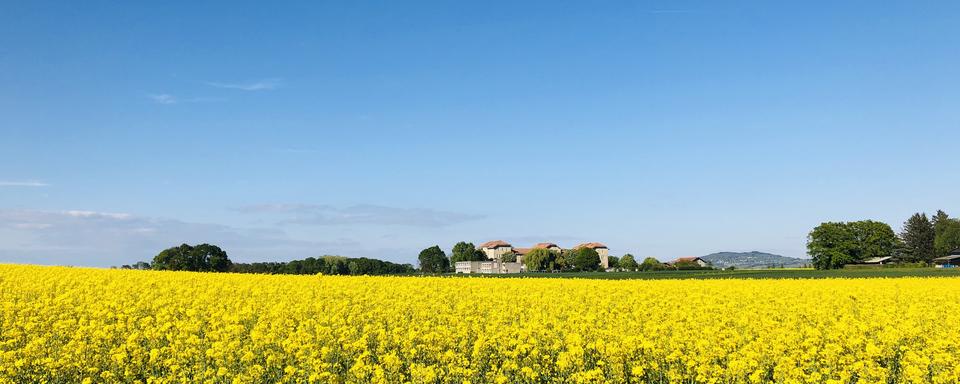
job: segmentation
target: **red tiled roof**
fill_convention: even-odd
[[[559,247],[557,244],[545,242],[546,243],[539,243],[534,246],[534,248],[540,248],[547,249],[555,247]]]
[[[701,258],[699,257],[681,257],[674,260],[669,263],[672,264],[679,262],[693,262],[697,260],[701,260]]]
[[[592,249],[601,248],[608,248],[607,246],[601,243],[597,242],[592,242],[588,243],[584,243],[580,244],[573,248],[588,248]]]
[[[479,247],[482,248],[487,248],[508,247],[512,247],[512,245],[504,241],[500,240],[495,240],[493,241],[489,241],[480,245]]]
[[[524,255],[530,252],[533,248],[514,248],[513,251],[515,254],[520,255]]]

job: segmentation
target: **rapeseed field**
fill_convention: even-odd
[[[654,280],[498,279],[421,277],[278,276],[142,271],[0,265],[0,382],[101,383],[229,383],[306,382],[329,383],[753,383],[960,383],[960,278],[773,280]]]

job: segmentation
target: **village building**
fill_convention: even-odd
[[[488,261],[461,261],[455,263],[455,269],[456,273],[471,274],[492,274],[515,273],[520,273],[523,269],[521,264],[517,262],[502,262],[498,260],[492,260]]]
[[[665,263],[669,265],[674,265],[678,263],[695,263],[701,267],[705,267],[710,266],[708,262],[699,257],[681,257],[672,261]]]
[[[502,240],[495,240],[486,242],[480,245],[479,248],[485,255],[488,259],[493,260],[499,260],[505,254],[509,252],[514,252],[513,246],[510,244]]]
[[[531,247],[515,247],[511,244],[502,240],[493,240],[481,244],[478,248],[490,261],[498,262],[500,264],[481,264],[489,262],[456,262],[456,273],[518,273],[525,270],[523,263],[524,256],[535,249],[544,249],[559,253],[565,250],[555,243],[545,242],[538,243]],[[601,267],[605,269],[609,268],[609,250],[605,244],[594,242],[576,245],[573,249],[584,248],[594,249],[599,254]],[[502,257],[508,253],[516,254],[516,263],[502,262]]]
[[[883,257],[875,257],[866,259],[857,264],[868,265],[884,265],[893,262],[893,257],[889,256]]]

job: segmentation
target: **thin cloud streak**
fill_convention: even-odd
[[[170,105],[184,103],[193,103],[214,102],[225,101],[221,98],[199,97],[184,99],[182,99],[170,94],[148,94],[147,97],[157,104]]]
[[[282,80],[278,78],[269,78],[257,81],[242,83],[233,83],[207,82],[206,84],[213,87],[246,91],[254,91],[273,90],[279,88],[282,84]]]
[[[175,104],[179,102],[175,96],[168,94],[150,94],[146,96],[156,103],[161,104]]]
[[[45,187],[50,186],[50,184],[38,181],[34,181],[0,181],[0,187]]]
[[[420,208],[401,208],[364,204],[341,208],[328,205],[302,204],[263,204],[238,208],[238,212],[250,214],[278,214],[289,217],[278,222],[282,224],[317,225],[322,226],[351,225],[373,225],[427,227],[443,227],[485,218],[479,215]]]

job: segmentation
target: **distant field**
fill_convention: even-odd
[[[876,269],[853,269],[831,270],[797,269],[735,270],[731,271],[717,270],[683,271],[629,272],[594,272],[534,273],[489,275],[481,275],[485,277],[517,278],[522,277],[549,278],[577,278],[600,279],[732,279],[809,279],[832,278],[885,278],[908,277],[955,277],[960,276],[960,268],[939,269],[935,268],[878,268]],[[482,276],[480,275],[457,275],[461,276]]]

